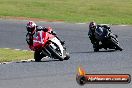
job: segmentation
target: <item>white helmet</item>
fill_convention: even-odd
[[[28,32],[32,34],[35,32],[36,28],[36,23],[32,21],[29,21],[26,26]]]

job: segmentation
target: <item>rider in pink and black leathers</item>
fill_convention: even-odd
[[[47,27],[37,26],[35,22],[31,21],[29,21],[26,26],[27,32],[28,32],[26,36],[26,40],[28,44],[30,49],[33,50],[34,50],[35,45],[34,47],[33,43],[37,43],[35,44],[39,43],[39,46],[37,47],[42,47],[40,46],[44,43],[43,40],[43,35],[44,37],[43,32],[48,32],[46,31],[50,30],[50,27]],[[54,35],[59,39],[62,44],[63,46],[64,42],[60,40],[57,36],[55,32],[56,31],[50,31],[50,33]]]

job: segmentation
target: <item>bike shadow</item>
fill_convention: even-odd
[[[112,50],[107,50],[97,51],[100,52],[116,52],[117,50],[111,49]]]
[[[48,60],[42,60],[38,62],[59,62],[61,60],[55,59],[50,59]],[[34,62],[35,62],[35,61],[34,60]]]
[[[52,58],[44,59],[46,58],[42,59],[41,61],[35,61],[34,59],[30,60],[24,60],[16,62],[14,63],[36,63],[36,62],[40,63],[44,62],[42,63],[46,62],[44,63],[49,62],[59,62],[61,60],[55,59],[50,59]]]
[[[88,51],[76,52],[72,52],[69,54],[77,54],[81,53],[79,54],[84,53],[84,54],[87,53],[85,54],[90,53],[99,53],[106,52],[107,53],[112,52],[116,52],[118,50],[101,50],[97,52],[92,51]]]

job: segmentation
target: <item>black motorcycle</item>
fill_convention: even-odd
[[[95,38],[98,40],[96,41],[100,41],[99,44],[95,44],[94,49],[95,52],[100,51],[98,50],[103,48],[107,50],[107,48],[112,49],[123,51],[121,50],[124,50],[120,47],[119,42],[117,38],[118,36],[112,33],[110,29],[107,29],[105,28],[100,27],[96,29],[95,32]],[[102,46],[99,46],[100,45]]]

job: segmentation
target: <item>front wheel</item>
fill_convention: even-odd
[[[47,46],[47,48],[51,53],[53,57],[59,59],[61,61],[65,60],[64,59],[60,54],[60,52],[55,49],[51,46],[49,46],[51,45]]]
[[[65,56],[64,60],[68,60],[70,58],[70,54],[66,52],[66,58]]]
[[[111,41],[114,45],[116,50],[118,50],[122,51],[124,49],[122,48],[121,48],[117,39],[118,38],[113,38],[112,36]]]
[[[119,46],[117,44],[116,49],[117,50],[118,50],[122,51],[123,49]]]

